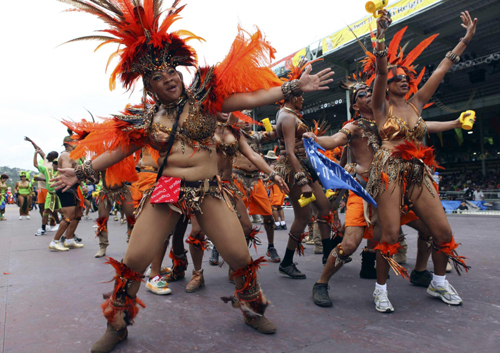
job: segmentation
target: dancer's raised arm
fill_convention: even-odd
[[[458,63],[460,61],[460,57],[468,46],[476,31],[477,18],[472,19],[468,11],[464,11],[460,15],[462,22],[461,26],[466,29],[466,33],[453,50],[448,52],[445,57],[421,89],[414,95],[410,101],[415,105],[420,113],[423,108],[429,101],[441,83],[445,75],[453,65]]]

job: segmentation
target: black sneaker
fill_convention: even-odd
[[[266,254],[269,258],[270,256],[270,262],[280,262],[280,258],[278,254],[276,249],[273,247],[269,247]]]
[[[287,228],[286,224],[282,224],[284,225],[281,225],[281,230],[287,230]]]
[[[306,279],[306,275],[302,273],[297,269],[296,264],[297,263],[292,263],[291,265],[284,267],[280,263],[279,269],[279,273],[286,275],[293,279]]]
[[[216,248],[214,247],[212,251],[211,258],[210,256],[209,263],[210,265],[215,266],[219,264],[219,254]]]
[[[327,283],[315,283],[313,287],[313,295],[314,303],[319,306],[322,307],[330,307],[333,305],[331,299],[329,298],[328,291],[330,289]]]
[[[410,275],[410,282],[413,284],[417,286],[428,287],[430,284],[433,278],[432,272],[426,270],[421,273],[418,273],[414,270],[413,269]]]

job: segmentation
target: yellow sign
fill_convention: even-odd
[[[303,58],[306,56],[306,48],[303,48],[303,49],[297,52],[294,56],[292,60],[292,62],[294,66],[298,66],[298,65],[302,59]]]
[[[399,21],[407,17],[415,14],[429,7],[442,2],[442,0],[402,0],[397,2],[397,3],[386,8],[391,14],[393,22]],[[329,52],[333,51],[354,40],[355,40],[355,36],[351,32],[349,28],[345,28],[327,37],[322,40],[323,55]],[[370,15],[355,23],[350,26],[353,32],[359,37],[364,35],[370,32],[370,27],[374,30],[377,28],[373,16]]]

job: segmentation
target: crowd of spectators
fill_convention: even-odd
[[[440,181],[439,184],[440,193],[443,194],[450,191],[463,192],[460,198],[479,201],[484,200],[486,193],[486,198],[498,198],[498,192],[490,193],[494,191],[500,190],[500,170],[488,170],[488,171],[485,177],[480,170],[462,170],[451,173],[445,172],[439,176]]]

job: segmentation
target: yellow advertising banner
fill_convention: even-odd
[[[303,49],[297,52],[294,56],[292,60],[292,62],[294,66],[298,66],[298,65],[302,59],[303,58],[306,56],[306,48],[303,48]]]
[[[402,0],[386,8],[392,15],[393,23],[415,14],[429,7],[439,3],[443,0]],[[335,50],[356,39],[355,37],[349,28],[345,28],[327,37],[322,40],[323,56],[327,53]],[[361,20],[349,26],[356,35],[356,36],[360,37],[370,32],[370,27],[374,30],[376,30],[376,25],[375,20],[371,14]]]

